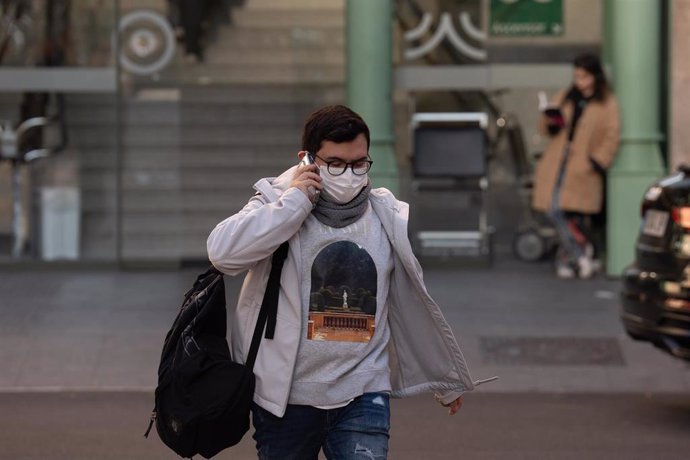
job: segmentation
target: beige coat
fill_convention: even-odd
[[[590,157],[603,167],[608,168],[613,162],[619,142],[619,112],[616,98],[611,93],[603,102],[591,101],[586,105],[576,128],[574,137],[570,145],[568,159],[561,188],[559,207],[564,210],[590,214],[601,212],[604,194],[602,176],[591,166]],[[561,106],[567,92],[562,91],[554,99],[554,103],[562,107],[566,127],[553,137],[547,146],[537,166],[534,179],[533,208],[545,212],[551,207],[553,191],[561,165],[563,151],[568,141],[568,132],[574,108],[570,101]],[[546,117],[542,117],[541,124],[542,132],[546,133]]]

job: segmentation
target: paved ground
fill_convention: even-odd
[[[572,395],[537,394],[484,394],[473,395],[458,415],[451,418],[429,398],[423,397],[394,401],[392,407],[393,424],[389,458],[397,460],[437,460],[446,459],[491,460],[495,459],[526,460],[556,459],[561,460],[657,459],[661,460],[686,459],[690,444],[690,396],[668,395],[661,396],[580,394]],[[151,401],[149,395],[142,393],[59,393],[2,394],[0,398],[3,415],[0,419],[0,458],[18,460],[156,460],[178,458],[158,440],[155,430],[149,439],[142,438]],[[256,458],[251,436],[247,435],[241,444],[218,455],[218,459],[250,460]]]
[[[491,268],[427,268],[425,277],[429,290],[442,307],[459,340],[475,379],[499,375],[500,381],[482,387],[481,392],[690,392],[690,365],[663,354],[649,345],[632,341],[623,332],[618,317],[618,281],[601,278],[587,281],[561,281],[554,278],[548,264],[528,264],[506,260]],[[164,336],[174,317],[183,293],[195,277],[196,269],[165,272],[69,271],[0,271],[0,363],[0,391],[69,389],[74,390],[146,390],[154,387],[158,360]],[[233,290],[239,289],[241,279],[234,279]]]
[[[502,259],[492,268],[426,268],[424,279],[455,331],[475,379],[499,375],[500,381],[482,386],[469,400],[460,416],[448,421],[440,407],[426,397],[394,402],[391,459],[466,458],[473,459],[520,458],[679,458],[690,449],[690,366],[643,343],[634,342],[625,336],[618,319],[618,280],[558,281],[547,264],[528,264]],[[125,272],[103,270],[51,271],[0,271],[0,422],[0,459],[153,459],[174,457],[155,438],[146,442],[141,437],[148,420],[162,340],[187,289],[198,270]],[[254,458],[250,437],[231,458]],[[240,279],[232,280],[233,291],[239,289]]]

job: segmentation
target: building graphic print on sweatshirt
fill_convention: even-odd
[[[377,305],[377,269],[371,256],[364,248],[350,241],[340,241],[327,245],[314,260],[311,271],[311,288],[309,300],[309,313],[307,329],[307,339],[318,341],[361,342],[368,343],[374,334]]]

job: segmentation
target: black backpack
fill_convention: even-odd
[[[198,453],[208,459],[225,449],[238,443],[249,429],[250,412],[255,388],[255,378],[252,370],[265,327],[265,337],[272,340],[275,329],[278,298],[282,266],[288,251],[288,243],[283,243],[273,255],[271,272],[245,365],[233,362],[226,338],[226,322],[225,291],[222,273],[212,267],[198,277],[193,286],[186,294],[181,308],[165,339],[158,371],[158,383],[155,393],[155,404],[146,436],[147,438],[154,422],[160,439],[180,456],[190,458]]]

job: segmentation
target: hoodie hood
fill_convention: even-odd
[[[280,196],[289,188],[298,165],[295,165],[284,172],[277,177],[270,177],[261,179],[254,184],[254,189],[261,193],[263,195],[271,202],[277,201]]]

